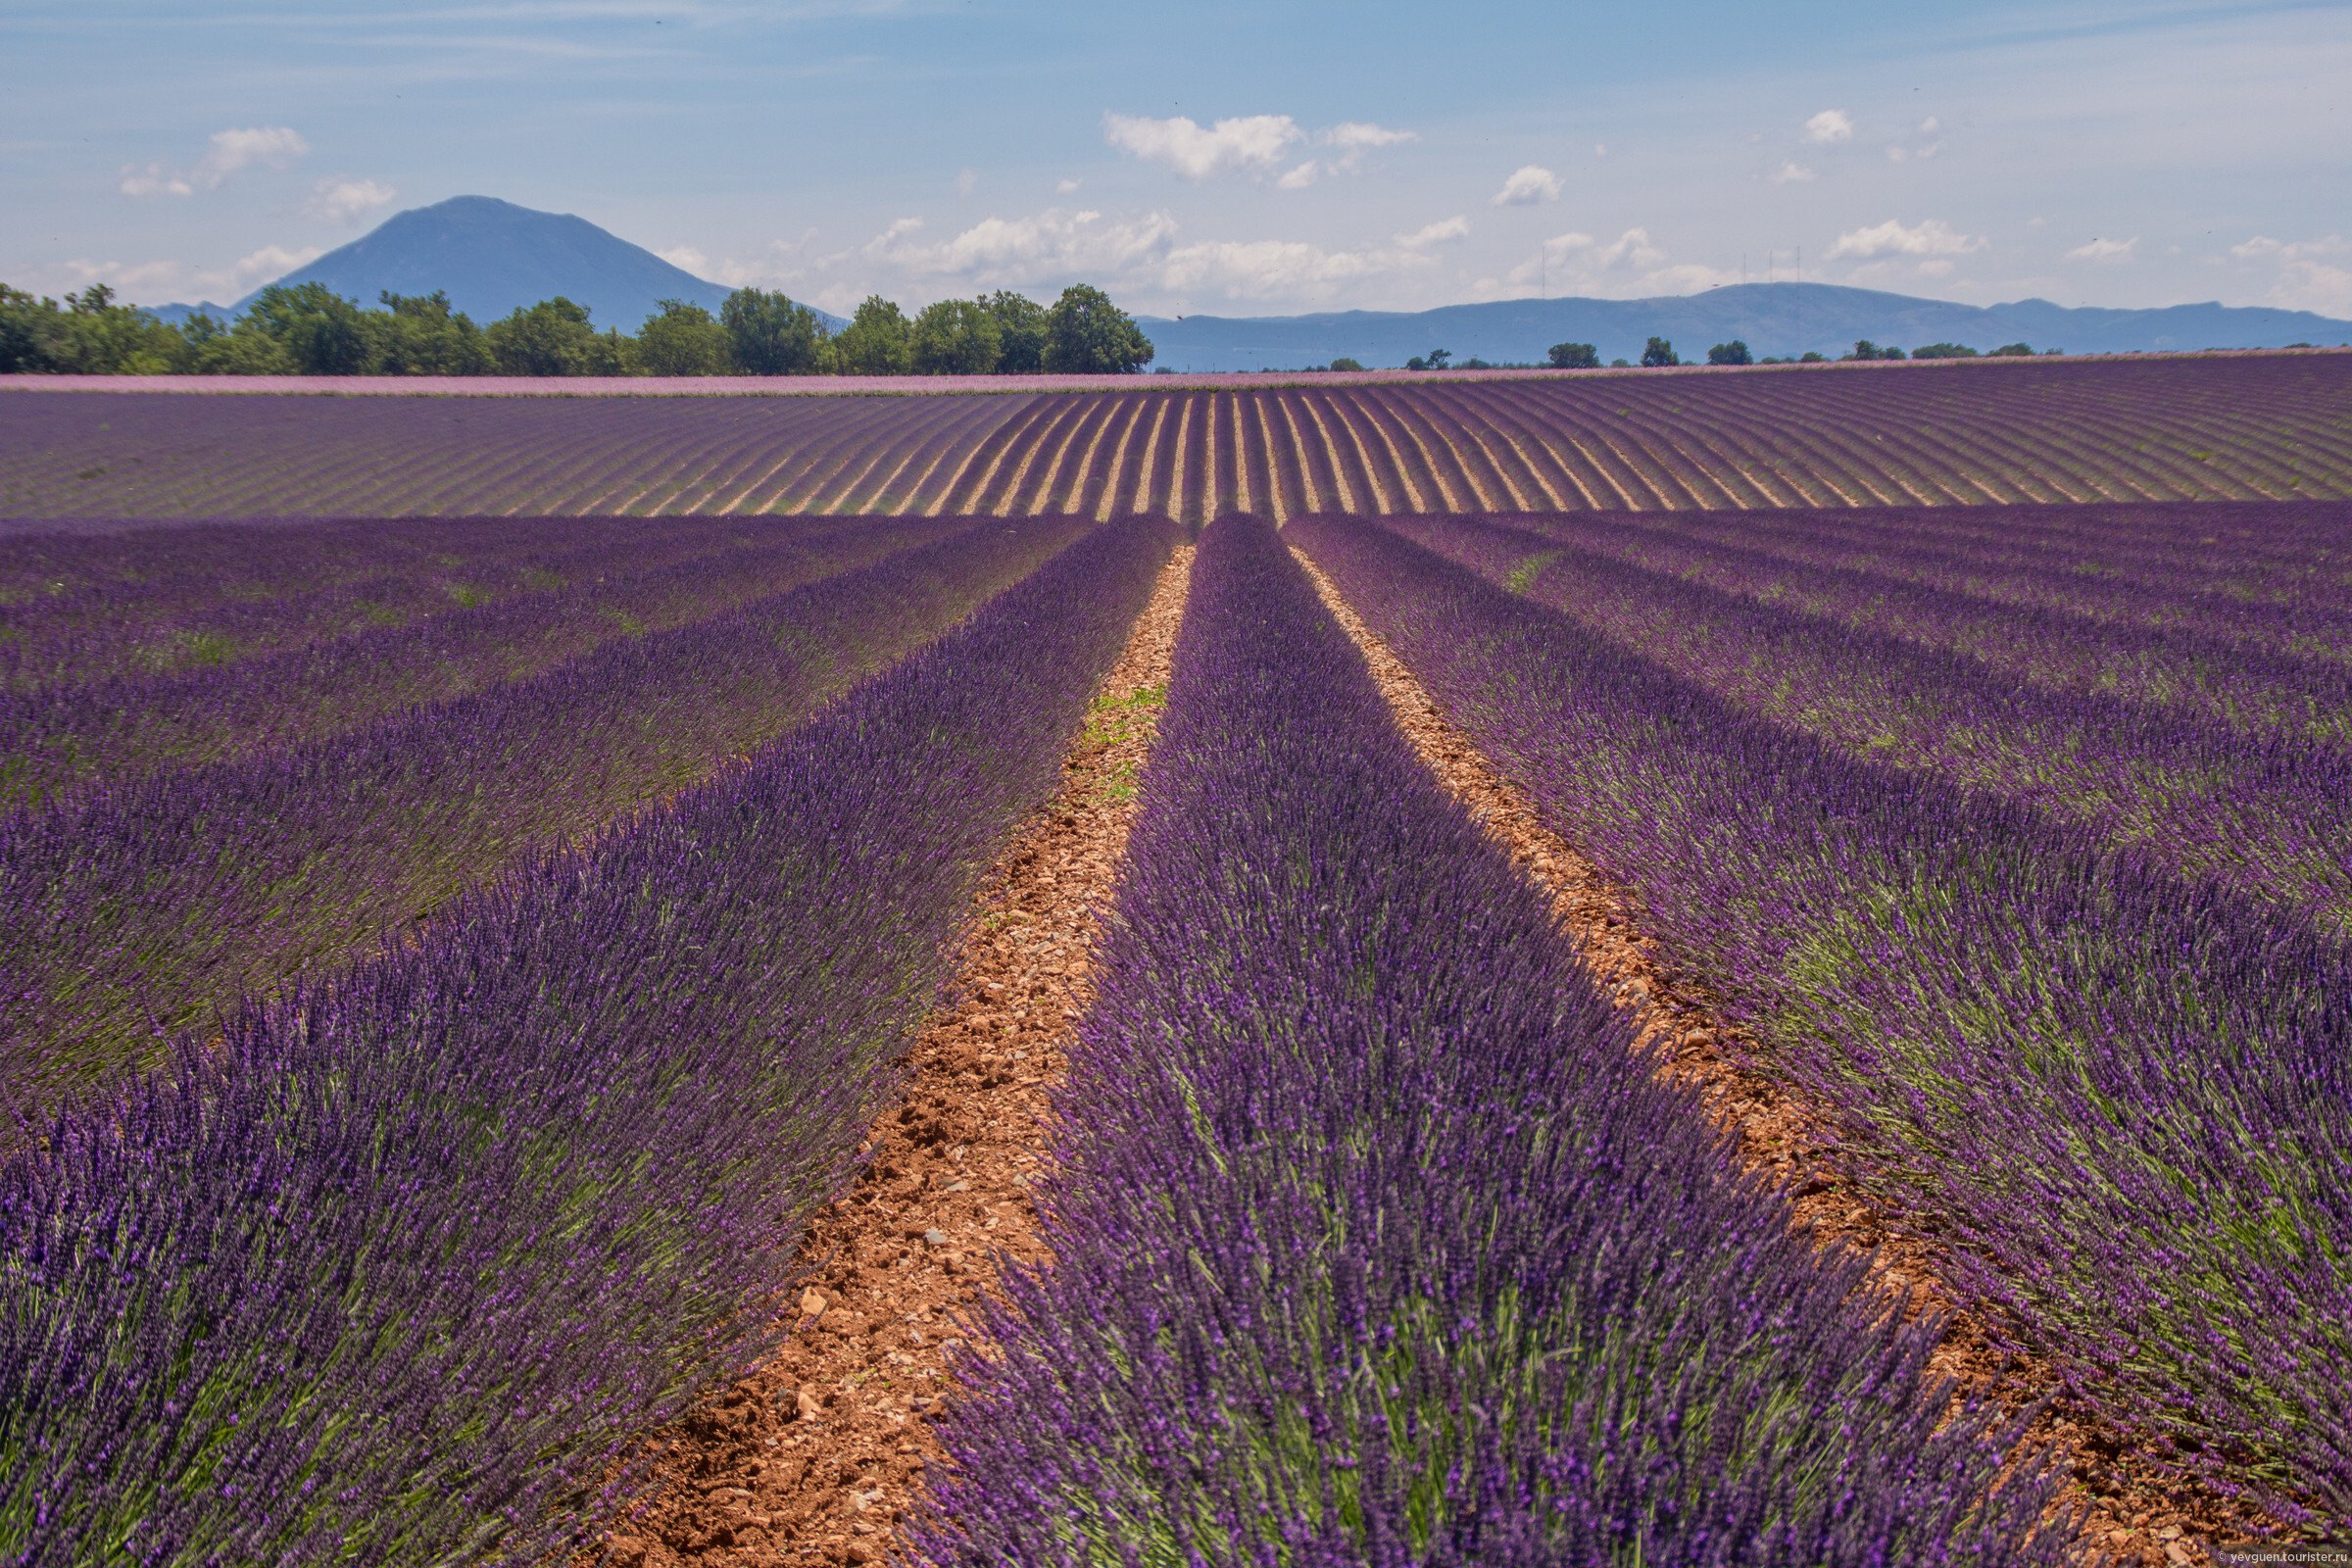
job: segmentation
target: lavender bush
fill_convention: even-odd
[[[408,928],[461,891],[548,844],[580,836],[647,799],[692,783],[805,718],[826,698],[929,640],[1086,528],[1077,520],[971,522],[939,543],[669,632],[617,641],[527,680],[380,720],[340,736],[184,772],[149,776],[48,810],[0,817],[0,1077],[15,1108],[53,1105],[153,1060],[173,1033],[213,1027],[230,998],[359,952]]]
[[[807,1218],[847,1169],[906,1030],[928,1004],[994,846],[1057,781],[1059,756],[1166,556],[1167,527],[1136,520],[1090,533],[949,636],[868,682],[739,770],[477,894],[414,946],[238,1012],[218,1044],[183,1038],[169,1070],[51,1129],[47,1147],[0,1168],[0,1560],[24,1568],[81,1564],[519,1563],[560,1558],[603,1510],[603,1484],[633,1438],[765,1346]]]
[[[2341,948],[2217,886],[2186,881],[2132,853],[2107,851],[2038,813],[1838,753],[1808,736],[1744,715],[1711,693],[1385,530],[1346,519],[1312,519],[1292,531],[1491,758],[1523,782],[1552,826],[1641,895],[1647,924],[1726,997],[1843,1141],[1841,1156],[1909,1224],[1945,1242],[1957,1286],[2057,1366],[2146,1451],[2253,1498],[2288,1522],[2352,1518],[2352,962]]]
[[[612,554],[571,563],[579,584],[519,596],[467,612],[449,612],[166,675],[116,678],[0,696],[0,806],[50,803],[90,784],[333,736],[387,713],[439,703],[533,675],[612,640],[692,623],[941,537],[960,525],[956,519],[823,521],[743,523],[694,553],[648,570],[637,569],[635,543],[609,533]]]
[[[2031,1459],[2003,1474],[2016,1428],[1964,1408],[1923,1367],[1936,1325],[1897,1326],[1852,1251],[1817,1250],[1779,1193],[1740,1176],[1693,1097],[1660,1083],[1532,885],[1425,769],[1396,728],[1360,659],[1263,522],[1227,517],[1207,533],[1093,1010],[1062,1099],[1055,1176],[1042,1199],[1054,1266],[1016,1275],[945,1431],[953,1458],[912,1549],[920,1559],[976,1564],[2055,1563],[2064,1542],[2038,1522],[2052,1487]]]
[[[1474,519],[1396,518],[1396,530],[1544,604],[1739,709],[1885,765],[1930,773],[1975,792],[2016,802],[2111,844],[2132,846],[2188,875],[2211,878],[2306,915],[2336,936],[2352,934],[2352,750],[2322,740],[2242,731],[2202,714],[2126,698],[2104,689],[2050,690],[1965,655],[1644,567],[1561,542],[1550,526],[1536,533]]]

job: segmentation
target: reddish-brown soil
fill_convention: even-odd
[[[890,1555],[893,1529],[943,1451],[930,1424],[954,1391],[949,1358],[965,1338],[971,1307],[995,1285],[1003,1258],[1034,1263],[1046,1257],[1028,1189],[1044,1161],[1051,1093],[1063,1074],[1073,1031],[1090,999],[1090,954],[1136,811],[1135,783],[1157,723],[1194,552],[1186,547],[1173,559],[1065,761],[1061,790],[1017,835],[979,896],[946,1004],[923,1023],[910,1049],[900,1097],[870,1131],[862,1175],[811,1227],[791,1335],[766,1365],[710,1396],[656,1441],[655,1481],[644,1502],[608,1533],[609,1559],[627,1568],[878,1563]]]
[[[1933,1241],[1907,1231],[1833,1164],[1805,1107],[1788,1089],[1747,1064],[1762,1058],[1757,1041],[1724,1022],[1724,1010],[1692,977],[1676,969],[1642,931],[1639,902],[1565,840],[1540,823],[1526,794],[1483,756],[1304,555],[1294,551],[1326,604],[1361,650],[1405,734],[1447,788],[1472,808],[1522,868],[1545,889],[1585,957],[1636,1022],[1642,1039],[1658,1048],[1671,1075],[1695,1087],[1712,1115],[1735,1134],[1740,1158],[1790,1192],[1795,1215],[1825,1247],[1842,1241],[1875,1252],[1874,1274],[1890,1292],[1909,1291],[1911,1313],[1940,1313],[1949,1325],[1933,1363],[1966,1395],[1988,1395],[2015,1408],[2048,1397],[2055,1402],[2028,1438],[2030,1446],[2057,1447],[2072,1472],[2065,1504],[2084,1507],[2083,1554],[2127,1563],[2171,1564],[2207,1561],[2210,1542],[2242,1542],[2263,1532],[2266,1522],[2205,1489],[2174,1482],[2134,1456],[2131,1445],[2096,1415],[2061,1396],[2056,1375],[2029,1357],[2003,1353],[1984,1324],[1944,1282],[1942,1253]]]

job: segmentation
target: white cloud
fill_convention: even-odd
[[[189,170],[155,162],[140,168],[125,166],[117,184],[122,194],[135,197],[191,195],[197,190],[218,189],[232,173],[254,165],[281,170],[311,151],[307,140],[298,132],[286,126],[230,127],[214,133],[204,156]]]
[[[306,209],[313,215],[333,221],[347,221],[389,204],[397,194],[393,188],[375,180],[343,178],[318,180]]]
[[[1555,298],[1565,291],[1616,298],[1688,294],[1739,280],[1739,274],[1700,262],[1675,262],[1644,227],[1636,226],[1605,242],[1592,235],[1572,230],[1544,241],[1542,261],[1527,261],[1512,268],[1500,278],[1482,279],[1477,288],[1491,297],[1517,295],[1544,285]]]
[[[924,226],[919,219],[901,219],[859,250],[861,258],[919,276],[1010,284],[1058,279],[1076,274],[1112,277],[1165,254],[1175,234],[1175,220],[1162,211],[1130,220],[1106,222],[1099,211],[1054,209],[1013,220],[991,217],[939,243],[925,243],[919,236]]]
[[[1213,292],[1234,299],[1285,298],[1315,300],[1328,298],[1339,285],[1432,263],[1413,251],[1333,250],[1301,241],[1259,240],[1205,242],[1178,248],[1168,254],[1160,270],[1160,285],[1179,293]]]
[[[1418,139],[1418,133],[1410,130],[1386,127],[1370,122],[1345,122],[1315,133],[1316,144],[1340,149],[1339,167],[1352,169],[1363,153],[1372,149],[1407,143]]]
[[[1200,181],[1226,171],[1259,171],[1276,163],[1288,148],[1306,135],[1292,117],[1263,115],[1223,119],[1205,128],[1188,117],[1152,119],[1106,113],[1103,118],[1104,138],[1112,147],[1146,161],[1162,164],[1189,180]]]
[[[1080,180],[1065,177],[1057,181],[1055,187],[1056,194],[1065,196],[1076,193],[1080,187]]]
[[[2131,259],[2138,241],[2138,236],[2126,240],[2118,240],[2101,237],[2065,252],[2065,260],[2100,263],[2119,263]]]
[[[1410,233],[1396,235],[1396,243],[1409,249],[1419,249],[1466,238],[1471,230],[1466,216],[1457,216],[1432,222]]]
[[[246,255],[223,270],[197,274],[200,282],[220,284],[240,290],[255,283],[282,276],[324,253],[316,246],[289,248],[272,244],[264,246]]]
[[[1772,183],[1781,184],[1812,182],[1819,177],[1814,169],[1792,160],[1788,160],[1769,176]]]
[[[1983,237],[1960,233],[1939,220],[1930,219],[1912,226],[1890,219],[1886,222],[1841,233],[1829,252],[1829,260],[1881,258],[1886,256],[1928,257],[1968,254],[1985,248],[1988,242]]]
[[[1812,116],[1804,123],[1804,134],[1807,142],[1824,145],[1849,141],[1854,135],[1854,123],[1846,112],[1837,109],[1827,109]]]
[[[2243,262],[2273,265],[2278,270],[2265,298],[2280,308],[2314,311],[2337,318],[2352,318],[2352,269],[2338,264],[2332,259],[2352,256],[2352,241],[2333,234],[2304,241],[2284,242],[2259,235],[2230,248],[2230,254]]]
[[[655,254],[671,265],[699,276],[708,275],[707,270],[711,264],[706,253],[692,246],[682,246],[656,249]]]
[[[280,170],[311,151],[305,138],[288,126],[223,129],[211,136],[211,148],[197,167],[197,182],[208,187],[220,185],[230,173],[254,164]]]
[[[969,197],[976,188],[979,177],[977,170],[967,167],[958,172],[954,180],[954,187],[958,197]]]
[[[1889,161],[1899,164],[1915,160],[1925,161],[1936,157],[1943,150],[1943,143],[1938,137],[1940,122],[1937,117],[1930,116],[1920,121],[1908,141],[1886,145],[1885,151]]]
[[[1491,200],[1493,205],[1501,206],[1531,205],[1557,200],[1562,193],[1562,180],[1550,170],[1535,165],[1521,167],[1507,177],[1501,188]]]
[[[1333,149],[1333,156],[1297,163],[1275,181],[1279,189],[1301,189],[1323,175],[1356,172],[1367,152],[1415,140],[1419,133],[1361,122],[1346,122],[1311,132],[1288,115],[1224,118],[1205,128],[1188,117],[1150,119],[1106,113],[1103,122],[1105,140],[1115,148],[1146,161],[1161,164],[1188,179],[1198,182],[1226,172],[1264,175],[1300,143]]]

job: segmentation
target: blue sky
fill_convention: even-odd
[[[1984,303],[2036,294],[2068,304],[2276,303],[2352,318],[2352,4],[2052,0],[2038,5],[1826,0],[1621,4],[1065,0],[460,0],[402,6],[254,0],[9,0],[0,36],[0,280],[52,292],[105,279],[137,301],[232,297],[404,208],[470,192],[581,215],[720,281],[773,285],[838,310],[874,290],[910,304],[983,288],[1099,281],[1137,311],[1251,314],[1355,307],[1400,309],[1543,292],[1637,296],[1794,274]]]

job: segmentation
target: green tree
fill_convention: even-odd
[[[1602,363],[1594,345],[1588,343],[1559,343],[1551,346],[1546,352],[1547,362],[1551,367],[1561,368],[1599,368]]]
[[[1016,292],[1000,289],[986,296],[982,302],[999,328],[1001,344],[996,372],[1007,374],[1031,374],[1043,371],[1050,314],[1045,306]]]
[[[637,366],[646,373],[658,376],[707,376],[727,374],[733,367],[732,335],[705,307],[673,299],[660,301],[658,313],[647,318],[637,333],[635,347]]]
[[[814,373],[822,367],[825,345],[824,327],[814,312],[780,293],[748,287],[735,290],[722,304],[719,320],[729,340],[734,368],[744,374],[765,376]]]
[[[80,292],[66,294],[63,311],[52,300],[16,296],[24,303],[14,335],[45,363],[39,368],[88,374],[160,374],[174,369],[178,355],[177,334],[141,310],[116,303],[114,291],[105,284],[93,284]]]
[[[453,309],[444,290],[421,296],[406,296],[384,290],[377,296],[382,309],[364,313],[363,319],[373,339],[375,368],[379,373],[453,376],[487,374],[496,367],[483,331],[466,315]]]
[[[1957,359],[1979,357],[1978,351],[1968,346],[1947,342],[1921,346],[1911,351],[1911,358],[1918,360]]]
[[[1650,336],[1647,341],[1640,362],[1643,368],[1668,368],[1678,366],[1682,363],[1669,340],[1658,336]]]
[[[373,337],[357,302],[335,294],[325,285],[315,281],[292,285],[272,284],[259,292],[243,317],[277,341],[299,373],[310,375],[346,375],[368,373],[372,368]]]
[[[1904,351],[1898,347],[1882,347],[1867,339],[1856,340],[1852,352],[1842,358],[1848,361],[1862,362],[1900,361],[1906,358]]]
[[[486,328],[487,345],[501,374],[535,377],[621,373],[624,367],[617,343],[607,343],[591,326],[589,309],[561,296],[519,309]]]
[[[1330,371],[1346,373],[1363,371],[1364,366],[1358,361],[1347,355],[1333,359],[1329,367]]]
[[[1989,352],[1988,357],[2032,357],[2036,353],[2028,343],[2018,342],[2000,346]]]
[[[1816,364],[1827,363],[1826,356],[1816,351],[1806,351],[1799,357],[1798,364]]]
[[[1754,363],[1751,353],[1743,340],[1735,339],[1729,342],[1715,345],[1709,349],[1707,363],[1712,366],[1746,366]]]
[[[1130,373],[1150,363],[1155,350],[1128,314],[1119,310],[1102,290],[1085,285],[1072,285],[1064,290],[1049,314],[1042,368],[1051,373]]]
[[[0,285],[0,373],[33,373],[64,369],[65,328],[63,314],[55,300]]]
[[[999,364],[1003,343],[1002,328],[983,301],[940,300],[924,308],[914,319],[911,332],[911,364],[917,373],[974,375],[991,373]]]
[[[910,358],[909,325],[900,306],[876,296],[869,296],[856,309],[850,325],[832,340],[837,372],[854,375],[895,375],[908,372]]]
[[[287,375],[297,373],[296,365],[283,346],[258,323],[241,318],[231,325],[205,312],[196,312],[180,323],[178,330],[181,341],[175,368],[187,373],[236,375]]]

